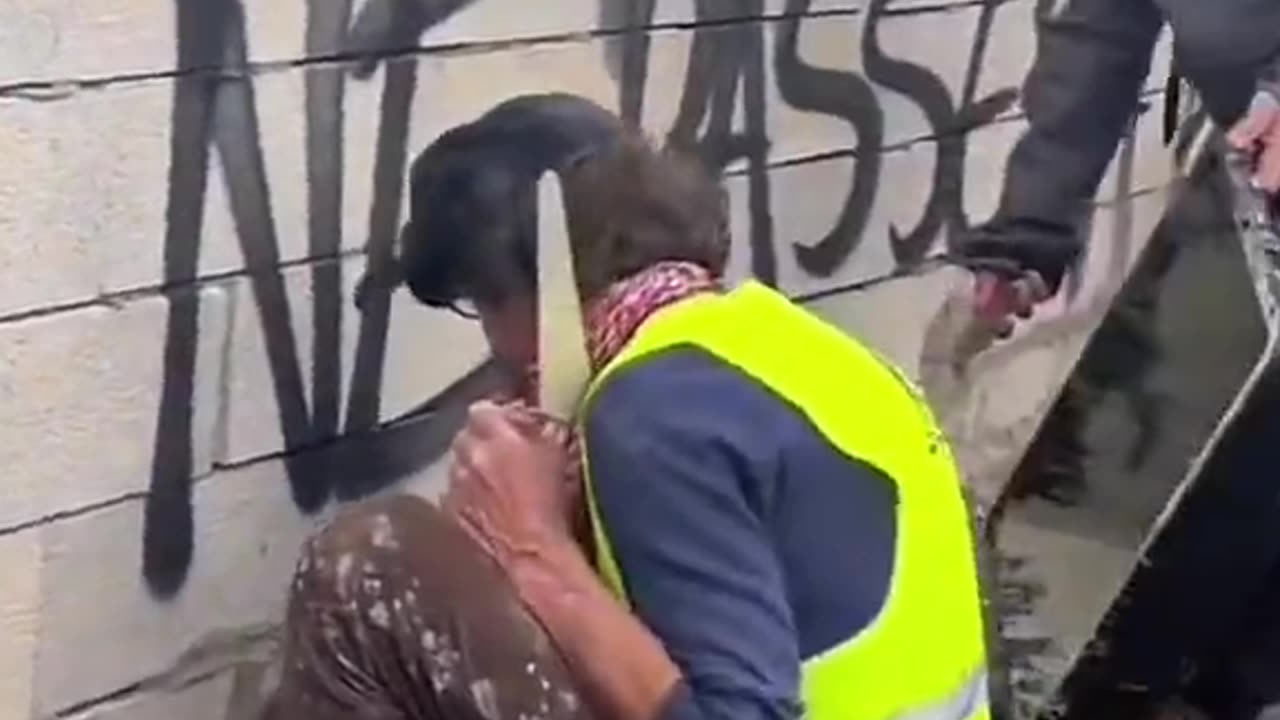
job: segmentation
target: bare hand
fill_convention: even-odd
[[[1272,195],[1280,193],[1280,100],[1268,92],[1258,92],[1245,116],[1228,133],[1227,138],[1229,143],[1238,150],[1245,150],[1255,154],[1254,181],[1257,187]]]
[[[1049,287],[1037,272],[1029,272],[1015,279],[988,272],[980,272],[975,275],[974,296],[975,309],[979,319],[996,337],[1004,338],[1011,334],[1018,319],[1028,319],[1033,315],[1035,306],[1050,297]]]
[[[504,569],[519,555],[536,551],[547,542],[571,541],[568,493],[564,478],[568,460],[562,434],[550,432],[529,410],[499,406],[487,400],[472,405],[466,424],[455,439],[447,493],[443,505]]]

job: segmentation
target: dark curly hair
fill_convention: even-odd
[[[724,269],[729,245],[724,194],[716,182],[698,166],[666,152],[653,150],[637,132],[623,126],[613,114],[583,98],[562,94],[520,96],[499,105],[474,122],[448,130],[416,158],[411,169],[410,216],[400,238],[400,274],[414,296],[427,305],[444,307],[466,298],[496,305],[513,296],[532,295],[536,290],[537,181],[549,168],[561,172],[579,289],[584,298],[591,298],[615,281],[665,259],[695,262],[718,276]]]

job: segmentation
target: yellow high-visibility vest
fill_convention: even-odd
[[[761,284],[751,281],[726,294],[701,294],[661,309],[645,322],[619,355],[596,377],[587,392],[581,417],[590,412],[592,399],[618,373],[651,355],[680,345],[700,348],[759,382],[806,416],[835,448],[874,467],[895,482],[898,496],[894,569],[885,604],[870,625],[830,649],[802,660],[802,697],[809,720],[990,720],[985,644],[974,538],[957,468],[948,445],[919,392],[898,370],[860,343]],[[628,606],[624,567],[620,567],[609,542],[608,518],[600,515],[590,474],[590,449],[582,445],[588,498],[596,545],[598,572],[615,595]]]

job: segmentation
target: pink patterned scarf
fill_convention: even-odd
[[[585,310],[588,353],[593,373],[598,373],[618,354],[646,320],[660,309],[699,293],[721,291],[720,282],[701,266],[689,262],[664,261],[615,283],[600,296],[588,303]],[[583,481],[578,437],[575,429],[539,416],[542,433],[558,438],[569,450],[570,465],[566,474],[576,536],[590,556],[592,547],[590,528],[585,504],[582,500]],[[517,403],[536,408],[537,396],[537,369],[535,365],[528,370],[523,385],[519,390]]]

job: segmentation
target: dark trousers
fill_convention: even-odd
[[[459,527],[423,499],[403,496],[373,500],[344,510],[334,522],[305,546],[292,585],[285,633],[282,683],[264,716],[269,720],[495,720],[509,718],[586,719],[591,717],[569,677],[565,663],[538,622],[523,607],[499,569]]]

